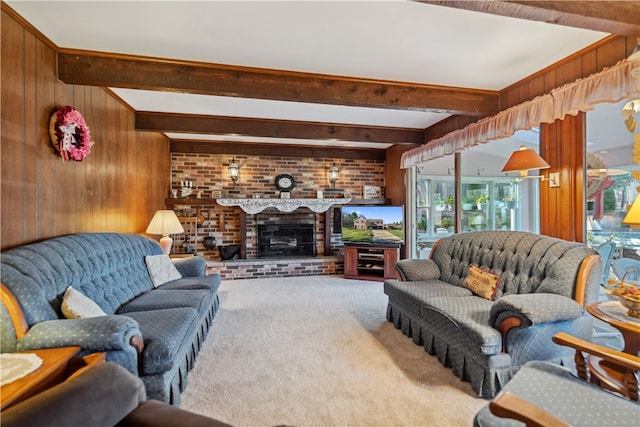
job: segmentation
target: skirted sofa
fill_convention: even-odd
[[[596,301],[603,264],[595,251],[581,244],[521,231],[478,231],[457,234],[440,239],[431,250],[430,259],[404,259],[395,264],[400,279],[385,280],[384,291],[388,296],[387,319],[418,345],[422,345],[429,354],[435,355],[442,364],[451,368],[458,377],[471,383],[478,396],[492,398],[527,361],[538,360],[569,365],[573,364],[571,349],[552,344],[551,337],[558,332],[564,332],[589,341],[592,333],[592,317],[584,310],[588,303]]]
[[[187,375],[210,328],[219,305],[217,290],[221,282],[219,274],[205,275],[206,261],[198,256],[170,261],[156,241],[139,235],[112,233],[84,233],[54,238],[8,250],[1,254],[1,279],[3,287],[3,303],[1,307],[1,352],[27,351],[33,349],[78,346],[82,349],[81,355],[96,352],[106,352],[106,360],[120,365],[143,380],[148,397],[179,406],[180,392],[185,389]],[[71,290],[89,304],[97,304],[95,317],[68,318],[68,311],[63,312],[70,302],[66,297]],[[174,279],[155,287],[145,259],[160,259],[165,257]],[[23,320],[16,319],[15,311],[7,301],[5,293],[11,294],[23,315]]]

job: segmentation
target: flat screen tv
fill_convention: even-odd
[[[368,205],[363,206],[346,206],[341,208],[342,231],[341,232],[343,243],[349,245],[365,244],[383,246],[398,246],[404,243],[404,210],[403,206],[384,205]]]

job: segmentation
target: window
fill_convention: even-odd
[[[413,174],[410,179],[412,192],[408,197],[408,229],[414,233],[411,239],[407,239],[409,257],[427,258],[434,243],[440,238],[454,233],[456,221],[460,219],[460,233],[481,230],[525,230],[535,232],[539,231],[539,181],[535,179],[522,180],[518,175],[506,176],[501,170],[511,153],[525,143],[537,150],[538,133],[533,131],[528,133],[520,132],[506,140],[496,141],[467,149],[461,153],[460,212],[455,212],[455,198],[456,188],[454,162],[454,155],[440,158],[411,169]]]
[[[626,130],[621,112],[626,100],[616,104],[599,104],[594,111],[587,112],[587,123],[585,195],[586,221],[585,226],[588,245],[596,246],[605,241],[610,240],[616,243],[615,257],[623,257],[640,258],[640,230],[633,231],[621,221],[626,215],[626,208],[635,200],[640,182],[633,177],[632,172],[640,169],[640,165],[633,162],[632,156],[634,140],[634,134]]]

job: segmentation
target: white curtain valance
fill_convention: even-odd
[[[564,118],[567,114],[574,115],[581,111],[592,111],[597,104],[607,102],[614,103],[635,94],[640,95],[640,78],[631,78],[631,70],[636,67],[640,68],[640,61],[631,61],[623,60],[615,65],[587,77],[554,89],[549,93],[500,112],[493,116],[482,119],[463,128],[447,134],[426,144],[403,153],[401,161],[401,168],[408,168],[432,159],[452,154],[473,146],[508,137],[520,130],[530,129],[543,123],[552,123],[556,120]]]

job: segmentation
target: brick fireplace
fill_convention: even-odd
[[[326,190],[328,185],[328,169],[335,161],[341,169],[341,177],[338,185],[357,199],[362,198],[363,185],[384,186],[385,161],[368,159],[310,158],[270,156],[252,156],[234,155],[240,166],[240,180],[234,185],[228,177],[228,167],[232,154],[177,153],[171,153],[172,189],[179,189],[181,181],[192,181],[194,192],[198,191],[207,202],[199,206],[194,199],[189,206],[173,205],[179,216],[194,217],[199,212],[204,218],[204,222],[197,227],[193,224],[185,224],[185,234],[173,236],[176,248],[196,247],[198,254],[207,260],[209,268],[221,273],[224,278],[244,278],[301,275],[342,274],[341,242],[340,234],[332,231],[331,214],[317,213],[305,208],[299,208],[292,212],[279,212],[275,209],[266,210],[259,215],[249,214],[234,206],[222,206],[215,202],[216,198],[251,199],[257,194],[264,199],[280,199],[280,193],[275,187],[275,176],[281,173],[291,174],[298,184],[290,194],[291,199],[314,199],[318,190]],[[299,241],[304,241],[305,250],[312,254],[286,253],[283,247],[278,248],[279,253],[274,254],[277,244],[271,247],[271,236],[269,240],[270,249],[261,255],[258,235],[260,223],[271,226],[274,220],[273,215],[277,215],[277,222],[284,224],[311,223],[314,231],[311,237],[294,236],[297,246]],[[205,249],[202,243],[205,236],[215,236],[218,245],[244,245],[242,259],[221,262],[217,248]],[[280,246],[290,246],[292,241],[279,241]],[[325,197],[342,197],[326,192]]]

